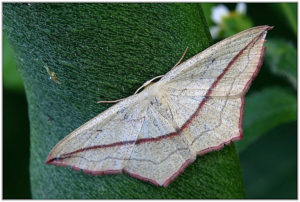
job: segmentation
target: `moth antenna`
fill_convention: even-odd
[[[148,85],[154,80],[158,78],[160,78],[164,76],[165,75],[162,75],[155,77],[147,81],[140,87],[136,90],[134,94],[137,94],[140,90]],[[183,54],[177,63],[173,66],[171,70],[176,67],[176,66],[180,64],[189,48],[188,46],[187,46]]]
[[[165,75],[161,75],[156,77],[155,77],[147,81],[135,91],[134,95],[138,93],[142,89],[151,83],[154,80],[162,77]],[[188,46],[187,46],[183,54],[179,60],[172,68],[172,69],[176,67],[176,66],[180,64],[189,48]],[[99,101],[96,103],[114,103],[124,100],[122,99],[126,99],[124,98],[121,99],[109,101]]]
[[[175,67],[179,65],[185,56],[189,48],[188,46],[187,46],[183,54],[177,63],[173,66],[171,70],[175,68]]]

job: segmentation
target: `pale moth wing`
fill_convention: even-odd
[[[159,81],[147,87],[140,93],[131,96],[116,104],[89,121],[74,131],[58,143],[52,150],[45,163],[60,166],[69,166],[73,169],[96,175],[118,173],[125,172],[134,177],[162,186],[167,186],[177,176],[182,172],[187,165],[195,160],[197,155],[221,148],[232,141],[242,138],[242,123],[244,96],[251,82],[257,74],[261,65],[265,50],[263,46],[267,31],[273,28],[269,26],[259,26],[241,32],[214,45],[177,66],[170,71]]]

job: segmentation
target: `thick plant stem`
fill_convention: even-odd
[[[124,174],[99,176],[92,176],[66,168],[45,165],[44,162],[49,152],[56,143],[75,129],[107,108],[112,104],[97,104],[97,100],[113,100],[129,96],[146,81],[154,77],[168,72],[181,56],[185,48],[190,46],[185,58],[189,58],[212,44],[211,39],[201,8],[199,4],[44,4],[40,3],[20,4],[13,4],[5,3],[3,7],[4,30],[15,52],[21,75],[24,81],[29,108],[31,136],[31,151],[30,168],[32,197],[37,198],[216,198],[239,198],[244,197],[244,190],[239,162],[234,145],[229,146],[220,151],[211,153],[200,157],[192,164],[167,188],[157,187]],[[48,72],[57,79],[59,83],[49,77]]]

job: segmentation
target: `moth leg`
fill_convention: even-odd
[[[121,101],[125,99],[126,98],[122,98],[122,99],[107,101],[97,101],[97,103],[116,103]]]
[[[140,87],[136,90],[134,94],[137,94],[141,89],[146,87],[146,86],[150,85],[153,80],[163,77],[165,75],[161,75],[157,76],[147,81]]]

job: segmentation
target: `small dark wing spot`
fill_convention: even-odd
[[[181,132],[180,128],[176,127],[178,128],[175,128],[177,134],[180,135],[181,133]]]

